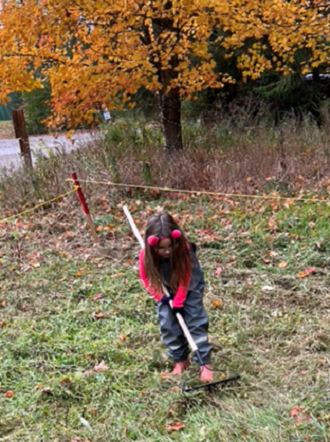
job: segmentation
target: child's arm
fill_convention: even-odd
[[[153,296],[156,301],[160,302],[164,294],[160,294],[149,286],[149,281],[145,270],[144,261],[145,250],[143,249],[142,249],[139,256],[139,263],[140,277],[143,284],[149,293]]]
[[[190,279],[190,274],[189,276],[189,280],[187,277],[186,279],[181,281],[179,287],[173,300],[173,308],[182,308],[184,305],[185,300],[188,292]]]
[[[173,300],[173,308],[183,308],[184,304],[189,288],[191,276],[191,274],[187,274],[185,278],[181,280],[175,296]],[[190,251],[191,247],[189,243],[187,243],[187,246]]]

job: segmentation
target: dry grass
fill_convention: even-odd
[[[15,137],[14,129],[12,121],[0,121],[0,139],[11,139],[15,138]]]

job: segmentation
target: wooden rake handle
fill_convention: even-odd
[[[189,331],[187,327],[181,314],[176,312],[176,316],[181,327],[190,347],[193,352],[198,352],[198,348]],[[140,243],[142,250],[145,246],[142,236],[136,226],[134,221],[126,205],[124,205],[123,210],[128,220],[132,230],[135,236]],[[166,287],[162,283],[162,288],[163,292],[166,296],[171,297]],[[172,308],[172,301],[170,301],[170,305]]]

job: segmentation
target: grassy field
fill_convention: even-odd
[[[285,441],[329,441],[330,418],[329,333],[330,294],[328,269],[330,259],[329,220],[330,204],[313,200],[311,194],[306,201],[221,198],[209,200],[201,196],[177,198],[166,195],[151,196],[138,194],[116,203],[104,200],[93,213],[99,237],[107,241],[107,247],[101,250],[92,245],[86,224],[72,195],[55,206],[15,221],[0,224],[0,368],[0,442],[41,442],[179,441],[183,442],[234,441],[264,442]],[[183,395],[180,388],[181,381],[164,379],[162,374],[171,368],[161,343],[152,300],[142,289],[137,272],[138,244],[132,236],[122,210],[125,201],[141,230],[152,211],[163,209],[178,215],[180,222],[198,246],[200,260],[206,276],[205,304],[210,320],[210,339],[214,346],[213,365],[222,369],[232,368],[241,374],[240,381],[220,389]],[[182,427],[178,432],[172,427],[178,424]]]

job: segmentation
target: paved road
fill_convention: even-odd
[[[92,133],[85,132],[74,134],[72,138],[69,140],[63,135],[58,136],[56,139],[54,137],[46,135],[29,137],[30,144],[32,155],[32,160],[35,161],[36,157],[41,153],[45,155],[49,154],[49,149],[54,150],[60,149],[62,150],[69,151],[77,148],[95,139],[98,135]],[[21,157],[18,139],[5,139],[7,140],[0,139],[0,168],[18,168],[21,164]]]

